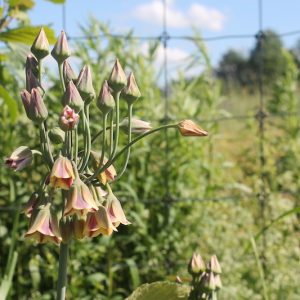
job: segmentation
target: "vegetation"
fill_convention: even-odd
[[[266,97],[269,116],[266,120],[265,145],[265,166],[260,170],[258,158],[259,145],[257,120],[253,118],[230,120],[224,118],[238,113],[255,114],[258,104],[255,83],[257,71],[257,44],[248,59],[231,52],[219,66],[225,70],[227,61],[238,61],[233,77],[216,79],[203,44],[196,44],[197,52],[189,60],[201,66],[203,72],[187,80],[185,74],[188,62],[170,85],[169,116],[170,120],[179,120],[184,116],[198,121],[210,134],[206,142],[191,140],[182,142],[177,133],[154,136],[135,146],[126,179],[115,188],[118,196],[123,202],[132,225],[120,229],[118,234],[89,242],[76,242],[71,245],[71,261],[69,299],[125,299],[136,288],[142,284],[167,279],[174,282],[177,274],[184,280],[187,276],[186,263],[194,250],[198,250],[205,256],[216,253],[223,267],[222,279],[224,288],[219,294],[219,299],[298,299],[300,293],[299,284],[299,188],[299,117],[293,114],[298,111],[297,88],[298,69],[292,55],[282,47],[274,34],[270,48],[277,46],[276,51],[264,52],[274,59],[272,55],[281,55],[276,71],[266,64],[264,79],[268,86]],[[137,103],[136,115],[143,120],[155,120],[156,125],[164,122],[164,94],[159,84],[160,69],[155,65],[158,43],[150,43],[146,53],[142,53],[138,44],[129,33],[126,39],[115,39],[109,35],[109,27],[91,19],[90,24],[81,29],[87,40],[74,42],[73,48],[81,67],[85,62],[92,66],[94,80],[100,84],[94,88],[99,91],[103,78],[107,76],[113,60],[118,57],[122,65],[133,70],[139,80],[138,84],[143,92],[143,99]],[[10,299],[52,299],[55,288],[58,259],[58,249],[54,246],[47,247],[24,241],[23,236],[28,227],[22,215],[17,230],[18,261],[10,295]],[[2,208],[0,220],[0,256],[6,258],[12,239],[12,227],[15,208],[28,201],[28,193],[40,179],[41,170],[33,177],[30,169],[21,175],[9,171],[0,166],[0,203]],[[20,107],[18,93],[24,81],[20,63],[11,61],[8,69],[19,75],[22,80],[15,80],[15,75],[5,78],[6,88],[18,104],[18,123],[11,123],[11,109],[2,103],[0,140],[5,141],[0,148],[0,156],[4,157],[18,146],[30,141],[31,147],[38,143],[31,129],[24,131],[24,126],[32,128]],[[263,221],[258,198],[262,181],[266,187],[266,212]],[[249,94],[239,89],[231,89],[229,97],[223,88],[225,84],[236,85],[236,80],[241,80],[238,85],[250,85],[253,93]],[[52,109],[58,111],[60,101],[49,86],[49,100]],[[100,129],[93,106],[91,110],[92,135]],[[263,234],[257,235],[264,225],[272,224]],[[5,261],[1,259],[0,268],[2,275],[5,269]],[[60,83],[52,77],[54,87]],[[101,34],[106,38],[91,38]],[[251,61],[252,67],[246,67]]]

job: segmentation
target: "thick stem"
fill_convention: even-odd
[[[56,300],[65,300],[66,293],[67,279],[67,270],[68,260],[69,244],[61,243],[60,247],[59,262],[59,271],[58,275],[57,292]]]
[[[92,176],[88,177],[85,181],[86,183],[90,182],[98,177],[98,175],[104,171],[118,159],[127,149],[136,143],[140,140],[147,136],[152,134],[158,131],[170,128],[176,128],[177,130],[177,124],[167,124],[169,125],[164,125],[149,131],[139,136],[128,144],[121,150],[110,160],[103,166],[98,168]]]
[[[132,110],[133,106],[132,104],[128,104],[128,140],[128,144],[132,143],[131,142],[132,136]],[[122,169],[118,174],[118,176],[112,181],[117,181],[124,173],[127,167],[129,160],[131,149],[131,147],[128,147],[127,151],[124,165]]]

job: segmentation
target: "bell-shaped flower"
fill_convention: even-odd
[[[77,112],[78,112],[83,108],[84,104],[84,103],[73,81],[69,81],[68,86],[67,84],[66,90],[63,97],[62,102],[63,106],[68,106],[75,110]]]
[[[200,255],[201,254],[194,253],[190,261],[188,266],[188,270],[191,275],[195,275],[199,274],[203,272],[205,272],[206,268],[205,263]]]
[[[105,80],[100,91],[97,101],[97,106],[104,115],[110,112],[115,106],[115,101],[111,93],[110,89],[106,80]]]
[[[86,221],[86,225],[85,229],[86,231],[86,235],[90,237],[95,237],[101,234],[106,235],[111,235],[113,231],[117,231],[111,220],[106,208],[101,205],[98,207],[98,211],[92,213],[88,213]]]
[[[127,79],[124,71],[118,59],[116,59],[115,63],[112,70],[108,80],[109,85],[113,90],[115,92],[119,92],[125,87],[127,83]]]
[[[99,174],[98,179],[103,185],[106,185],[108,182],[113,181],[117,174],[115,169],[113,165],[110,165],[106,170]],[[91,151],[91,155],[94,160],[94,166],[96,170],[100,165],[101,153],[93,151]],[[105,165],[107,162],[108,161],[106,157],[104,157],[103,163],[101,166]]]
[[[78,77],[76,86],[85,103],[88,104],[93,100],[95,99],[96,95],[93,85],[92,81],[92,77],[91,68],[87,65],[85,65],[80,72],[79,76]]]
[[[64,212],[64,216],[67,216],[75,214],[75,213],[79,215],[85,215],[89,212],[97,211],[98,209],[97,205],[87,185],[86,185],[78,178],[76,178],[76,179],[68,194],[66,206]]]
[[[54,187],[55,188],[61,188],[67,190],[69,190],[75,178],[74,173],[73,167],[71,161],[67,158],[60,155],[55,161],[50,174],[50,186]]]
[[[22,170],[24,168],[32,164],[33,156],[33,152],[26,146],[21,146],[12,152],[12,153],[9,157],[5,158],[5,166],[16,171]]]
[[[105,205],[111,220],[114,226],[117,227],[121,224],[126,225],[132,224],[127,220],[127,219],[123,210],[120,202],[115,196],[112,192],[110,188],[109,189],[108,195],[106,201],[106,205]]]
[[[42,27],[38,35],[34,41],[32,46],[31,47],[31,51],[38,59],[42,59],[48,55],[49,53],[49,43],[44,30]]]
[[[65,60],[63,63],[63,77],[66,85],[71,81],[73,81],[75,84],[77,81],[77,75],[76,75],[68,61],[69,60]]]
[[[198,137],[206,136],[208,135],[207,131],[204,130],[193,122],[194,121],[188,120],[183,120],[177,125],[181,135],[186,136],[200,136]]]
[[[60,116],[59,123],[60,128],[64,131],[69,131],[74,129],[77,125],[79,121],[79,116],[72,108],[67,105],[66,105],[63,110],[63,111]]]
[[[71,55],[71,51],[70,51],[66,35],[64,31],[61,31],[61,33],[57,40],[57,41],[52,51],[51,50],[51,54],[56,61],[60,64]]]
[[[131,123],[131,132],[135,134],[142,134],[147,132],[152,129],[152,128],[149,122],[148,122],[134,118],[132,118]],[[120,127],[125,131],[123,132],[128,133],[128,129],[129,125],[128,118],[124,118],[120,124]]]
[[[134,103],[137,99],[141,97],[141,94],[138,87],[134,76],[131,72],[127,80],[127,86],[123,89],[121,94],[125,101],[130,104]]]
[[[31,238],[35,239],[39,243],[52,242],[58,244],[60,243],[62,239],[59,230],[57,218],[55,214],[51,212],[50,206],[51,207],[50,203],[44,204],[46,205],[41,205],[33,211],[32,215],[30,219],[30,225],[28,230],[25,235],[25,238]]]

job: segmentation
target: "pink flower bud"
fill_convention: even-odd
[[[39,83],[37,78],[33,70],[28,68],[27,67],[25,71],[26,79],[26,90],[31,93],[31,90],[34,88],[40,88],[40,83]]]
[[[43,59],[45,57],[49,54],[49,43],[44,30],[42,27],[41,29],[33,44],[31,48],[31,52],[39,59]]]
[[[198,136],[200,137],[209,135],[208,134],[208,133],[200,127],[190,120],[186,120],[182,121],[177,125],[180,132],[183,136]]]
[[[28,54],[26,59],[25,70],[31,70],[36,77],[38,76],[38,62],[36,58],[31,54]],[[29,93],[31,90],[30,88]]]
[[[28,115],[31,120],[35,122],[40,123],[47,119],[48,115],[48,112],[41,95],[38,89],[34,88],[31,91],[30,104],[29,106]]]
[[[52,51],[51,50],[51,54],[56,61],[60,64],[71,55],[66,35],[64,31],[61,31],[61,33],[57,40],[57,41]]]
[[[75,84],[77,81],[77,77],[71,66],[68,61],[69,60],[65,60],[63,63],[63,75],[65,83],[66,86],[70,81],[73,81]]]
[[[62,114],[60,115],[59,124],[60,128],[64,131],[69,131],[74,129],[77,125],[79,121],[79,115],[71,108],[67,105],[66,105],[63,110]]]
[[[67,84],[66,90],[63,97],[62,102],[63,106],[67,106],[67,105],[78,112],[83,108],[84,104],[84,103],[73,81],[69,81],[68,86]]]
[[[131,123],[131,132],[135,134],[142,134],[147,132],[152,129],[152,128],[149,122],[148,122],[134,118],[132,118]],[[120,126],[124,131],[127,135],[128,131],[128,127],[129,125],[128,118],[125,118],[120,124]]]
[[[191,275],[195,275],[199,274],[203,272],[205,272],[206,268],[205,264],[200,254],[194,253],[190,261],[188,266],[188,270]]]
[[[218,260],[216,255],[213,255],[210,260],[209,264],[209,268],[212,272],[216,274],[220,274],[222,273],[221,268],[221,267]]]
[[[100,110],[103,114],[106,114],[110,112],[115,106],[115,101],[110,91],[110,89],[106,80],[105,80],[102,86],[99,96],[97,100],[97,105]]]
[[[59,231],[58,222],[55,214],[51,212],[50,207],[50,202],[45,205],[41,205],[33,211],[32,215],[30,219],[30,224],[29,229],[25,235],[25,238],[31,238],[35,239],[39,243],[52,242],[58,244],[60,243],[62,239]]]
[[[66,206],[64,212],[64,216],[68,216],[70,215],[77,214],[80,216],[85,215],[89,212],[97,211],[98,209],[97,205],[93,198],[93,196],[90,191],[88,187],[78,178],[79,179],[76,179],[68,194],[68,196]]]
[[[67,190],[69,190],[75,178],[73,168],[71,161],[67,158],[62,156],[59,156],[56,161],[55,161],[51,171],[50,178],[50,186],[54,187],[55,188],[61,188]]]
[[[31,165],[33,158],[33,154],[31,150],[26,146],[20,146],[14,151],[13,151],[11,155],[5,159],[5,166],[16,171],[17,171],[21,170],[27,166]]]
[[[110,76],[108,80],[109,86],[112,88],[114,92],[118,92],[122,90],[126,85],[127,83],[127,79],[123,69],[118,59],[116,59],[114,66],[111,72]]]
[[[134,103],[137,99],[141,97],[141,94],[138,87],[134,76],[133,73],[130,73],[130,74],[127,81],[127,85],[122,91],[122,96],[127,102],[128,103]]]

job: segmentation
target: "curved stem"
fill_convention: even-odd
[[[118,159],[127,149],[136,143],[140,140],[147,136],[152,134],[158,131],[170,128],[176,128],[177,130],[177,124],[167,124],[154,129],[147,132],[139,136],[133,140],[122,149],[110,160],[103,166],[98,168],[92,176],[88,177],[85,181],[86,183],[89,182],[98,177],[98,175],[104,171]]]
[[[58,64],[59,72],[59,73],[61,85],[63,91],[64,93],[66,89],[64,80],[63,75],[63,65],[62,63]]]
[[[132,110],[133,106],[132,104],[128,104],[128,140],[128,144],[132,143],[131,142],[132,136]],[[117,177],[112,181],[117,181],[124,173],[127,167],[129,160],[131,149],[131,147],[128,147],[127,150],[125,161],[124,165],[122,169],[118,174]]]
[[[113,119],[114,113],[113,115],[114,110],[112,110],[110,114],[110,154],[111,156],[113,152],[113,148],[114,132],[114,117]]]
[[[114,93],[114,97],[116,105],[115,107],[116,113],[116,132],[113,147],[111,155],[109,159],[109,161],[113,159],[116,153],[118,144],[119,134],[119,113],[120,115],[119,102],[120,92]]]
[[[106,135],[106,127],[107,119],[107,115],[106,113],[103,117],[103,129],[105,129],[103,132],[102,141],[101,157],[100,160],[99,165],[101,166],[103,164],[105,152]]]
[[[67,279],[67,270],[68,260],[69,244],[63,243],[62,242],[60,246],[59,261],[59,271],[58,275],[57,292],[56,300],[65,300],[66,293]]]

